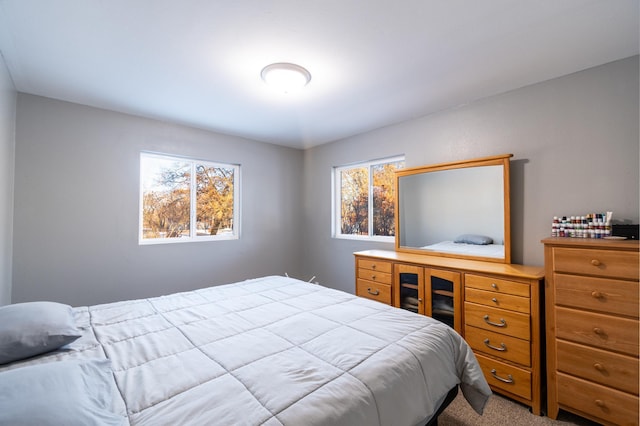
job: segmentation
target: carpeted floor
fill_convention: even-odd
[[[569,425],[594,426],[598,424],[561,410],[557,420],[553,420],[545,416],[537,416],[532,414],[526,406],[495,394],[490,397],[482,416],[478,415],[469,405],[459,391],[456,398],[440,416],[438,422],[438,426],[501,426],[505,425],[514,426],[552,426]]]

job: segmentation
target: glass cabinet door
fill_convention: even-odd
[[[462,328],[461,313],[461,273],[435,269],[425,268],[424,272],[425,276],[425,314],[434,318],[450,326],[460,333]]]
[[[420,267],[411,265],[395,264],[394,268],[393,293],[393,306],[432,317],[450,326],[460,333],[462,328],[461,274],[457,272]]]
[[[425,314],[424,293],[424,268],[409,265],[395,264],[394,296],[393,305],[397,307],[421,314]]]

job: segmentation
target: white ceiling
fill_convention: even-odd
[[[0,0],[0,49],[18,91],[189,125],[214,131],[287,146],[303,148],[325,143],[629,56],[639,54],[639,0],[119,0]],[[272,93],[259,78],[262,67],[274,62],[293,62],[308,68],[313,78],[303,92],[288,95]]]

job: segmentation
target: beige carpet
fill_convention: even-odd
[[[532,414],[526,406],[495,394],[489,399],[482,416],[476,414],[463,397],[460,391],[456,398],[439,418],[438,426],[495,426],[499,425],[520,426],[531,426],[542,425],[546,426],[565,425],[596,426],[596,423],[563,411],[559,415],[557,420],[553,420],[545,416],[537,416]]]

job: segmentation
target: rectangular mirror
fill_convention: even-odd
[[[396,173],[396,250],[416,253],[510,263],[509,159],[513,154],[399,170]]]

